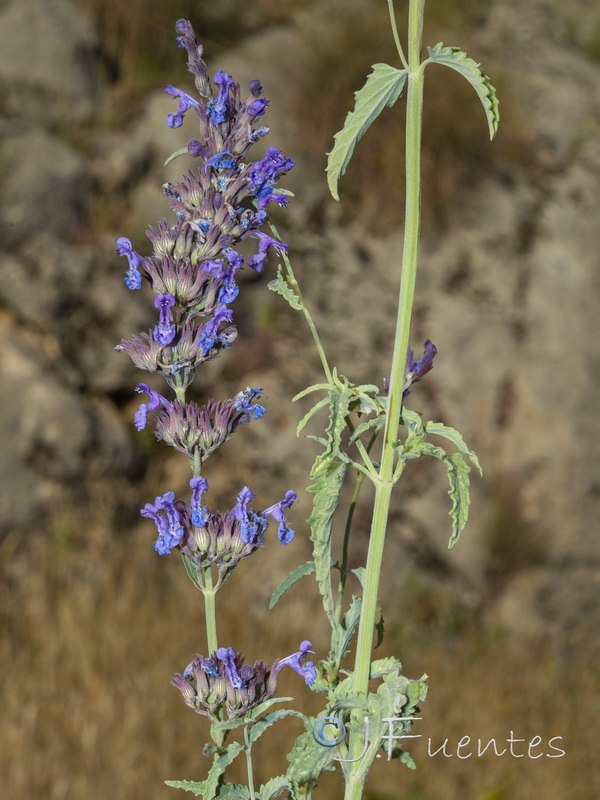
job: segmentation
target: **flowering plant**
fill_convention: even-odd
[[[330,366],[288,257],[288,251],[268,215],[271,202],[286,207],[290,194],[276,184],[295,164],[273,146],[257,162],[249,159],[250,148],[268,133],[268,126],[258,126],[268,106],[259,81],[251,80],[246,100],[231,76],[220,70],[211,81],[190,21],[177,21],[177,42],[185,50],[198,97],[169,85],[166,90],[179,104],[167,117],[169,127],[179,129],[187,112],[196,117],[200,138],[191,140],[167,160],[186,154],[199,161],[180,181],[165,184],[164,191],[176,220],[163,219],[147,231],[153,254],[142,257],[124,236],[117,241],[117,252],[127,259],[126,286],[137,292],[145,281],[153,291],[158,320],[154,328],[122,342],[116,349],[129,355],[138,368],[163,376],[174,397],[170,399],[141,382],[136,390],[147,396],[135,415],[135,428],[153,427],[156,437],[187,456],[192,473],[187,501],[168,491],[143,507],[141,515],[154,521],[158,534],[153,546],[160,556],[179,550],[188,576],[203,594],[206,625],[206,655],[198,655],[171,681],[191,709],[209,719],[212,742],[203,751],[214,759],[205,781],[168,781],[207,800],[270,800],[285,793],[296,800],[310,797],[322,772],[340,763],[346,786],[346,800],[360,800],[370,767],[380,748],[412,767],[412,758],[390,736],[397,739],[410,731],[412,721],[426,695],[425,675],[419,681],[404,678],[397,658],[371,660],[374,634],[380,643],[383,630],[378,588],[391,494],[408,461],[427,454],[440,459],[447,468],[450,485],[452,528],[450,547],[458,540],[468,515],[470,464],[479,469],[478,460],[457,431],[440,423],[427,422],[403,404],[413,385],[431,369],[437,350],[429,339],[416,361],[409,343],[419,232],[420,149],[424,69],[431,62],[446,65],[466,77],[482,99],[492,137],[498,122],[496,94],[478,65],[457,48],[435,45],[426,60],[420,60],[424,0],[410,0],[406,58],[396,29],[392,0],[388,0],[392,29],[402,68],[376,63],[329,155],[328,180],[333,197],[358,140],[386,105],[393,105],[407,88],[406,154],[407,158],[405,236],[395,343],[390,376],[383,386],[357,385]],[[209,485],[204,473],[205,462],[240,426],[263,418],[262,388],[247,388],[230,399],[197,404],[186,395],[198,367],[232,346],[237,336],[231,306],[239,292],[235,275],[245,265],[238,246],[246,239],[257,240],[257,252],[245,261],[248,268],[260,273],[270,250],[282,259],[276,279],[268,285],[305,316],[321,360],[326,381],[305,389],[297,398],[316,392],[325,393],[297,426],[299,434],[322,408],[330,411],[324,437],[313,437],[323,446],[311,471],[313,506],[309,519],[314,558],[288,575],[273,596],[271,606],[302,577],[314,574],[332,632],[329,655],[311,662],[312,643],[305,639],[296,652],[269,665],[260,659],[250,666],[233,646],[218,646],[215,596],[235,568],[261,548],[270,520],[276,521],[278,541],[287,546],[296,534],[287,524],[285,513],[298,498],[293,490],[265,510],[253,510],[251,488],[241,488],[230,511],[211,511],[205,500]],[[290,769],[257,789],[253,780],[252,745],[270,725],[291,714],[302,719],[305,727],[288,757]],[[353,510],[365,478],[376,486],[368,558],[365,566],[351,571],[347,557]],[[272,705],[290,699],[276,697],[278,675],[285,665],[295,670],[312,690],[326,695],[322,716],[315,719],[291,708],[271,710]],[[353,476],[355,489],[347,516],[341,560],[332,558],[333,521],[343,483]],[[227,782],[226,768],[243,752],[247,762],[248,786]],[[334,720],[350,733],[348,742],[323,738],[323,720]],[[363,596],[344,597],[350,571],[359,578]],[[342,666],[358,630],[354,670]],[[450,453],[428,439],[432,435],[452,443]],[[383,442],[379,461],[370,456],[377,441]],[[243,743],[231,737],[238,728],[243,730]],[[331,576],[338,574],[336,590]]]

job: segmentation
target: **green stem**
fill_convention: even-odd
[[[288,276],[289,284],[296,294],[301,304],[303,313],[310,330],[322,364],[323,369],[325,373],[327,382],[331,384],[333,381],[332,373],[317,330],[311,315],[307,307],[303,297],[298,283],[295,277],[289,258],[284,251],[282,257],[286,270]],[[269,225],[276,238],[281,241],[278,230],[271,220]]]
[[[397,51],[404,68],[408,71],[409,66],[406,60],[399,36],[394,11],[393,0],[388,0],[388,8],[393,36]]]
[[[366,571],[365,589],[357,642],[354,677],[355,690],[365,696],[368,692],[371,657],[382,559],[391,497],[394,481],[395,442],[398,434],[416,278],[420,216],[420,169],[423,87],[423,73],[420,62],[424,5],[425,0],[410,0],[408,29],[409,55],[408,61],[406,135],[406,194],[404,240],[399,302],[390,383],[389,405],[384,436],[381,466],[376,490]],[[361,800],[366,770],[357,763],[347,781],[345,800]],[[360,736],[352,736],[350,743],[350,758],[355,757],[360,751]]]
[[[248,725],[244,726],[245,751],[247,767],[248,786],[249,794],[249,800],[255,800],[255,795],[253,775],[253,769],[251,749],[251,745],[249,741],[248,730]]]
[[[218,646],[216,622],[216,613],[215,600],[216,590],[213,584],[212,566],[207,566],[204,572],[204,588],[203,592],[204,596],[205,620],[208,649],[208,654],[211,655],[217,650]]]

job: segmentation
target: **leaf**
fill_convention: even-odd
[[[199,580],[196,566],[194,562],[190,557],[183,553],[182,556],[185,569],[188,576],[197,588],[203,591],[203,588]]]
[[[210,769],[206,780],[201,782],[185,781],[165,781],[166,785],[176,788],[180,788],[191,792],[197,796],[202,795],[205,800],[213,800],[217,796],[217,790],[219,781],[225,770],[233,761],[238,754],[245,748],[238,742],[232,742],[227,749],[216,756]]]
[[[313,553],[316,580],[323,599],[323,604],[332,628],[336,628],[336,621],[331,582],[331,544],[333,516],[339,499],[339,495],[346,471],[346,465],[338,461],[331,461],[320,470],[317,480],[309,487],[308,491],[314,494],[313,509],[308,521],[311,528],[311,540],[313,544]]]
[[[219,800],[249,800],[250,796],[249,790],[246,786],[232,783],[227,783],[219,787],[217,798]]]
[[[252,744],[264,733],[266,729],[279,720],[289,716],[294,716],[306,719],[305,715],[292,709],[280,709],[266,715],[252,725],[248,735],[249,743]]]
[[[359,424],[349,438],[349,444],[354,443],[363,434],[368,431],[372,431],[372,433],[379,433],[384,426],[386,419],[385,415],[382,414],[377,417]]]
[[[450,46],[445,47],[441,42],[432,47],[428,47],[429,56],[432,62],[441,64],[450,67],[467,79],[479,96],[485,111],[488,123],[490,138],[492,140],[497,132],[499,121],[499,104],[495,90],[489,78],[482,70],[479,63],[468,57],[466,53],[459,48]]]
[[[305,396],[315,391],[321,390],[325,390],[329,391],[333,388],[331,384],[325,383],[320,384],[315,384],[310,386],[298,393],[292,398],[292,402],[295,402]]]
[[[311,478],[315,478],[321,468],[339,455],[342,442],[342,435],[347,425],[347,419],[353,388],[347,383],[339,387],[334,387],[330,389],[328,396],[330,409],[329,420],[326,430],[325,452],[318,456],[311,471]]]
[[[324,407],[328,405],[330,397],[326,396],[316,403],[307,413],[298,424],[296,430],[296,436],[299,436],[301,432],[306,425],[310,420],[314,416]]]
[[[370,675],[370,679],[380,678],[389,673],[401,670],[402,666],[399,660],[393,657],[387,657],[389,658],[379,659],[371,663]]]
[[[281,266],[279,266],[278,269],[277,278],[271,281],[267,285],[268,289],[282,296],[294,310],[302,310],[303,306],[300,298],[289,283],[287,279],[283,276]]]
[[[449,513],[453,521],[453,528],[448,547],[452,548],[459,538],[467,522],[470,502],[470,494],[469,489],[470,485],[469,476],[470,468],[464,459],[461,453],[455,453],[449,454],[441,448],[435,446],[430,443],[423,443],[422,454],[431,455],[442,461],[446,465],[450,487],[448,494],[452,501],[452,507]]]
[[[427,422],[424,427],[427,434],[432,434],[443,437],[455,445],[459,451],[468,457],[473,465],[478,471],[481,476],[483,471],[476,455],[473,451],[469,449],[460,433],[456,430],[441,423]]]
[[[353,153],[355,147],[373,121],[377,118],[385,106],[392,106],[401,95],[407,78],[407,71],[398,69],[386,64],[379,63],[372,66],[373,72],[368,76],[365,84],[355,95],[355,109],[348,113],[342,130],[335,134],[335,141],[333,149],[328,155],[328,162],[326,170],[329,188],[334,199],[339,200],[337,187],[339,180],[344,173]]]
[[[265,784],[261,786],[258,794],[261,800],[273,800],[277,797],[284,791],[290,789],[291,785],[289,779],[285,776],[278,776],[273,778],[272,778]]]
[[[274,697],[276,698],[271,698],[261,703],[257,706],[252,709],[247,716],[252,719],[257,718],[269,708],[273,705],[278,703],[291,701],[294,698],[290,697]]]
[[[170,163],[180,156],[184,155],[188,155],[188,146],[186,145],[173,153],[168,157],[163,166],[166,167]]]
[[[316,742],[312,733],[312,727],[316,720],[311,717],[307,723],[308,730],[297,738],[291,751],[287,756],[287,760],[291,762],[286,776],[292,787],[294,797],[306,797],[298,788],[310,783],[314,784],[321,774],[325,771],[334,769],[333,761],[336,756],[335,748],[324,747]]]
[[[165,784],[173,788],[179,788],[192,793],[197,796],[204,794],[204,790],[205,782],[198,782],[181,780],[179,781],[164,781]]]
[[[287,590],[303,577],[310,575],[315,571],[315,565],[314,561],[308,561],[298,567],[283,580],[278,588],[273,594],[269,606],[269,610],[272,609]]]
[[[353,595],[351,601],[350,605],[340,625],[335,628],[332,640],[331,655],[336,664],[340,663],[346,654],[353,634],[360,619],[360,614],[362,605],[362,601],[360,597]]]

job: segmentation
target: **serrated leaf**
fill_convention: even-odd
[[[356,146],[368,128],[386,106],[392,106],[401,95],[407,78],[407,71],[398,69],[386,64],[379,63],[372,66],[373,72],[368,76],[365,84],[355,95],[355,109],[348,113],[342,130],[335,134],[335,142],[332,151],[328,154],[327,177],[329,188],[334,199],[339,200],[337,188],[339,180],[344,173]]]
[[[221,777],[226,769],[233,761],[238,754],[245,748],[238,742],[232,742],[227,749],[216,756],[210,769],[206,780],[201,782],[187,781],[165,781],[166,785],[176,788],[191,792],[197,796],[202,795],[205,800],[214,800]]]
[[[473,465],[478,471],[480,475],[484,475],[482,469],[476,455],[466,444],[461,434],[456,430],[441,423],[431,422],[427,422],[424,427],[427,434],[433,434],[445,438],[457,447],[459,451],[468,457]]]
[[[459,538],[467,522],[470,502],[470,485],[469,476],[470,468],[464,459],[462,453],[455,453],[449,454],[441,448],[428,443],[424,443],[422,449],[423,454],[435,456],[446,465],[450,488],[448,492],[452,501],[452,507],[449,513],[452,519],[452,534],[450,538],[448,547],[452,548]]]
[[[204,790],[205,782],[199,782],[180,780],[178,781],[164,781],[165,784],[173,788],[178,788],[192,793],[196,796],[204,795]]]
[[[314,561],[308,561],[298,567],[285,578],[277,589],[273,594],[269,606],[269,610],[272,609],[287,590],[303,577],[310,575],[315,571],[315,565]]]
[[[272,800],[282,794],[282,792],[290,789],[291,785],[289,779],[285,776],[278,776],[273,778],[272,778],[265,784],[261,786],[258,794],[261,800]]]
[[[338,461],[331,461],[320,470],[317,480],[309,487],[308,491],[314,494],[313,509],[308,521],[311,528],[310,538],[313,543],[313,557],[315,565],[315,575],[319,590],[322,596],[324,607],[332,628],[337,627],[331,582],[331,542],[333,517],[337,504],[347,465]]]
[[[290,764],[286,776],[292,786],[293,796],[297,798],[307,796],[303,794],[300,788],[310,783],[314,783],[324,771],[334,769],[335,748],[324,747],[316,742],[312,734],[312,727],[316,720],[312,718],[306,723],[309,729],[297,738],[291,751],[286,757]]]
[[[489,129],[490,139],[493,139],[498,130],[499,118],[499,104],[495,90],[489,78],[482,70],[479,64],[472,59],[463,51],[459,47],[445,46],[441,42],[432,47],[428,47],[429,56],[432,62],[447,66],[461,74],[473,87],[480,98],[486,114]]]
[[[299,436],[301,432],[309,421],[323,408],[328,405],[330,397],[326,396],[316,403],[299,422],[296,429],[296,436]]]
[[[370,674],[370,679],[380,678],[389,673],[394,672],[399,672],[402,667],[401,662],[397,659],[393,657],[390,657],[376,660],[371,663]]]
[[[248,738],[251,745],[264,733],[266,729],[279,720],[289,716],[294,716],[306,719],[305,715],[292,709],[280,709],[264,716],[250,727]]]
[[[325,451],[317,457],[311,471],[311,478],[315,478],[321,468],[339,455],[342,442],[342,435],[347,425],[347,418],[349,411],[349,406],[352,396],[352,386],[346,385],[341,388],[331,388],[328,394],[328,399],[330,411],[328,424],[325,431],[326,437]]]
[[[294,310],[302,310],[303,306],[301,300],[282,273],[281,265],[278,268],[277,278],[271,281],[267,284],[267,288],[283,297]]]
[[[310,386],[298,393],[292,398],[292,402],[295,402],[300,399],[312,392],[320,390],[325,390],[329,391],[334,388],[331,384],[325,383],[315,384]]]
[[[232,783],[226,783],[219,787],[217,798],[217,800],[249,800],[250,796],[249,790],[246,786]]]
[[[368,431],[372,431],[374,433],[379,433],[384,426],[386,419],[385,415],[380,415],[377,417],[362,423],[357,426],[352,434],[349,438],[349,444],[354,443],[362,435]]]

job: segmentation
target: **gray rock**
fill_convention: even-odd
[[[2,184],[0,198],[0,230],[5,247],[14,248],[20,246],[42,231],[63,239],[76,238],[87,221],[90,198],[91,183],[84,158],[66,144],[40,130],[34,130],[5,140],[0,147],[0,162],[2,166]]]
[[[98,44],[96,35],[88,21],[78,8],[68,0],[14,0],[0,11],[0,77],[4,94],[3,105],[10,116],[34,125],[65,126],[89,120],[93,113],[99,88],[97,66]]]

